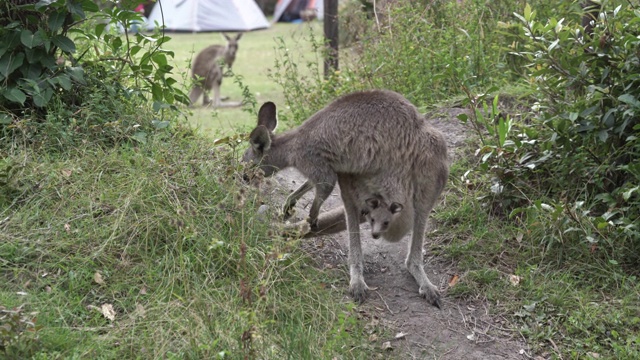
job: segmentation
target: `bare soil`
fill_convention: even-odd
[[[446,238],[446,229],[439,229],[431,222],[424,244],[425,270],[431,281],[441,288],[443,308],[438,309],[419,296],[417,283],[405,268],[404,263],[408,248],[409,236],[399,243],[390,243],[381,239],[375,240],[371,238],[368,224],[361,224],[361,234],[365,263],[364,278],[370,288],[367,300],[358,309],[362,319],[367,322],[367,328],[372,329],[370,340],[374,345],[384,349],[382,357],[392,359],[527,359],[528,348],[516,329],[510,329],[508,323],[492,314],[490,303],[485,301],[470,302],[446,296],[450,279],[457,273],[455,265],[431,255],[429,249]],[[322,268],[335,269],[344,269],[344,287],[345,301],[348,301],[348,271],[347,267],[348,235],[346,230],[335,234],[321,236],[303,240],[303,248],[308,251]],[[445,108],[428,115],[429,121],[445,134],[453,160],[460,156],[462,145],[467,141],[470,128],[455,117],[465,111],[457,108]],[[304,177],[292,168],[274,175],[277,185],[264,189],[279,207],[287,195],[305,181]],[[297,203],[295,215],[291,222],[302,221],[307,214],[314,195],[312,191]],[[342,206],[338,186],[323,206],[323,212]],[[386,338],[372,330],[379,326],[385,327],[391,335]],[[447,204],[439,204],[434,211],[441,207]]]

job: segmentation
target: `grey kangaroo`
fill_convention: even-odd
[[[275,103],[267,102],[259,110],[257,127],[250,134],[250,147],[243,156],[244,161],[252,162],[261,168],[267,177],[286,167],[294,167],[309,179],[286,200],[285,211],[305,193],[315,187],[315,197],[309,212],[309,222],[312,228],[318,228],[318,218],[321,205],[331,192],[337,182],[340,186],[349,237],[350,293],[357,302],[364,301],[368,289],[363,276],[363,263],[359,227],[362,218],[361,205],[353,198],[356,191],[352,180],[375,184],[394,183],[401,189],[400,198],[405,199],[405,211],[413,215],[412,236],[405,264],[419,286],[419,293],[434,305],[440,307],[440,295],[437,288],[430,282],[423,268],[422,251],[427,219],[448,179],[449,165],[446,143],[442,134],[430,126],[412,104],[401,95],[391,91],[373,90],[346,95],[339,98],[312,116],[298,127],[278,135],[274,134],[277,123]]]
[[[194,83],[191,91],[189,95],[191,103],[193,106],[198,99],[203,93],[203,104],[206,106],[212,103],[208,94],[213,88],[214,96],[214,106],[221,106],[220,88],[224,73],[223,65],[226,65],[230,70],[235,60],[239,41],[244,33],[239,33],[235,37],[231,37],[226,34],[223,35],[227,41],[227,45],[212,45],[204,49],[197,55],[192,64],[192,76]]]

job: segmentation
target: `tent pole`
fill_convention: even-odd
[[[338,0],[324,0],[324,32],[325,42],[328,46],[324,61],[324,74],[325,78],[329,77],[334,72],[338,70]]]

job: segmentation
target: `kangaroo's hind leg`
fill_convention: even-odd
[[[195,103],[201,95],[203,91],[202,87],[198,85],[194,85],[189,95],[191,106],[193,106],[196,104]]]
[[[340,179],[341,196],[343,200],[347,224],[347,229],[349,236],[349,247],[348,260],[350,275],[350,294],[357,303],[362,303],[366,298],[368,287],[365,282],[363,274],[364,266],[363,254],[362,251],[359,226],[361,218],[361,213],[355,198],[353,196],[353,188],[348,180]]]
[[[412,275],[419,286],[419,294],[433,305],[441,309],[441,303],[439,291],[429,280],[424,270],[422,251],[425,232],[428,217],[434,205],[434,200],[427,205],[418,201],[414,201],[414,224],[411,242],[409,247],[409,251],[405,263],[408,270]]]

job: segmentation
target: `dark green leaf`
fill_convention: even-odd
[[[42,33],[38,31],[35,34],[28,30],[24,30],[21,32],[20,39],[22,44],[26,47],[30,49],[37,46],[41,45],[43,43],[42,34]]]
[[[57,76],[53,79],[56,79],[58,84],[65,90],[70,90],[72,85],[71,82],[69,75],[65,74],[61,74]]]
[[[63,35],[57,35],[52,38],[52,42],[61,50],[66,53],[71,53],[75,52],[76,49],[75,44],[72,40],[67,37]]]
[[[163,99],[163,94],[162,87],[156,83],[153,83],[152,86],[152,90],[153,100],[158,101],[164,100]]]
[[[49,30],[54,33],[61,29],[64,23],[64,21],[66,17],[66,12],[60,11],[56,11],[49,15],[48,22]]]
[[[5,53],[0,59],[0,73],[6,77],[7,77],[11,74],[22,65],[25,57],[24,53],[19,53],[15,56],[11,53]]]
[[[95,35],[99,37],[103,34],[105,29],[108,24],[104,23],[100,24],[97,24],[94,29]]]
[[[19,89],[14,87],[15,88],[6,89],[6,90],[2,92],[3,96],[10,101],[23,105],[26,100],[26,94]]]
[[[71,77],[71,79],[75,81],[80,83],[84,83],[84,71],[82,67],[70,67],[67,71],[67,72]]]
[[[13,119],[9,116],[3,113],[0,113],[0,124],[6,125],[11,124],[12,120]]]

